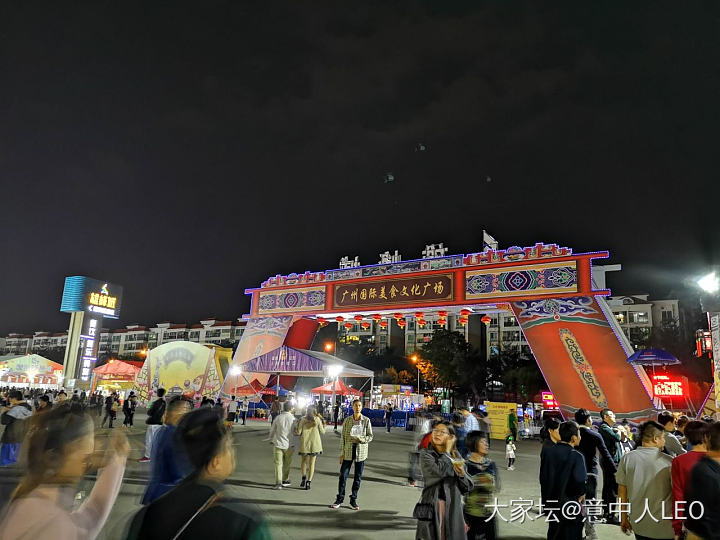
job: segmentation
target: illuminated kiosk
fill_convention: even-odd
[[[71,314],[68,336],[64,359],[64,372],[65,387],[74,388],[89,389],[93,369],[97,360],[103,317],[119,319],[122,297],[122,286],[83,276],[70,276],[65,279],[60,311]]]
[[[370,324],[402,332],[408,318],[415,318],[417,325],[432,321],[445,325],[449,312],[458,315],[461,324],[476,325],[467,331],[487,334],[485,314],[504,311],[514,314],[540,368],[564,415],[569,418],[581,406],[597,414],[604,407],[612,408],[618,417],[637,421],[649,418],[656,409],[652,397],[652,385],[644,370],[628,364],[627,359],[633,351],[603,297],[611,292],[593,285],[592,260],[609,256],[607,252],[573,254],[571,249],[540,243],[528,248],[513,247],[503,250],[491,249],[467,255],[435,256],[427,248],[424,259],[388,262],[369,266],[354,266],[333,270],[271,277],[257,288],[245,290],[251,297],[251,308],[246,329],[233,359],[233,366],[240,366],[255,357],[285,346],[309,349],[318,328],[330,322]]]

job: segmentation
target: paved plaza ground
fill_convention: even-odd
[[[269,423],[262,421],[249,421],[247,426],[236,425],[233,436],[237,457],[237,470],[227,482],[233,496],[263,513],[269,523],[274,539],[387,539],[390,535],[395,540],[414,538],[415,522],[412,518],[412,510],[420,495],[420,489],[407,486],[407,458],[413,434],[395,427],[389,435],[384,429],[375,428],[359,498],[360,511],[352,511],[347,504],[336,511],[328,508],[336,493],[338,469],[338,437],[330,428],[323,438],[325,454],[318,458],[315,478],[310,492],[296,488],[300,480],[300,459],[295,455],[291,472],[292,488],[273,490],[273,466],[271,445],[264,440],[269,434]],[[146,486],[150,464],[136,462],[142,455],[145,433],[144,414],[137,414],[139,423],[129,434],[132,449],[122,490],[108,522],[100,537],[109,540],[122,539],[129,519],[139,508],[139,501]],[[519,441],[515,471],[506,471],[504,465],[504,449],[499,441],[494,441],[490,456],[499,464],[502,488],[499,499],[504,505],[515,499],[539,499],[538,471],[540,444],[535,441]],[[547,525],[533,513],[535,520],[522,523],[500,523],[500,537],[506,539],[544,538]],[[6,495],[17,476],[17,470],[0,468],[0,500],[6,500]],[[617,526],[598,525],[599,538],[608,540],[626,538]],[[108,429],[99,430],[100,436],[106,436]]]

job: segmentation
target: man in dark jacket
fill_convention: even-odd
[[[710,425],[708,437],[708,450],[707,455],[701,458],[692,469],[686,493],[687,504],[685,506],[685,514],[687,518],[685,525],[688,530],[703,539],[714,539],[720,536],[720,509],[717,503],[720,498],[720,422]]]
[[[138,462],[149,462],[151,458],[153,441],[155,436],[162,425],[166,406],[164,396],[167,391],[163,388],[157,389],[157,399],[153,401],[147,411],[147,417],[146,422],[147,426],[145,442],[145,451],[144,456]]]
[[[615,466],[609,470],[602,461],[601,464],[603,475],[602,501],[606,506],[617,502],[618,492],[617,483],[615,479],[615,471],[622,455],[622,446],[621,448],[622,435],[616,430],[612,428],[616,425],[614,412],[609,409],[604,409],[600,412],[602,421],[599,427],[599,432]],[[606,517],[609,522],[617,524],[619,521],[617,517],[607,512]]]
[[[598,478],[598,461],[597,454],[599,453],[604,471],[612,472],[613,476],[616,470],[616,466],[600,434],[593,429],[590,413],[586,409],[582,408],[575,412],[575,419],[580,429],[581,439],[576,449],[583,455],[588,476],[585,491],[586,500],[596,499]],[[598,537],[593,523],[589,520],[585,524],[586,540],[594,540]]]
[[[9,408],[3,408],[0,415],[0,424],[5,426],[0,442],[0,466],[6,466],[17,462],[20,448],[25,432],[25,424],[24,420],[32,414],[31,407],[23,400],[23,396],[21,392],[17,390],[11,390],[8,394]]]
[[[583,455],[574,449],[581,440],[580,432],[576,423],[572,421],[562,422],[559,428],[559,432],[561,439],[556,445],[543,448],[541,455],[540,477],[541,491],[547,494],[544,510],[549,514],[547,538],[561,538],[567,540],[581,540],[583,527],[582,516],[579,512],[574,520],[563,516],[562,510],[564,505],[573,506],[581,505],[580,501],[584,494],[587,477]]]

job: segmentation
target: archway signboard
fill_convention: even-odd
[[[630,366],[603,299],[611,291],[594,289],[592,278],[592,260],[609,256],[607,252],[574,254],[567,248],[539,243],[532,247],[497,250],[487,249],[481,253],[440,257],[272,277],[256,288],[245,290],[252,297],[248,328],[232,363],[239,364],[284,344],[308,349],[319,325],[327,321],[346,320],[377,322],[387,318],[443,319],[450,311],[464,316],[508,310],[515,315],[551,390],[566,417],[582,406],[597,413],[604,407],[612,408],[618,417],[639,420],[648,418],[654,410],[651,397],[635,370]],[[287,332],[299,318],[303,331]],[[295,343],[287,344],[286,335]]]

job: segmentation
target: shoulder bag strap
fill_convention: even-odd
[[[178,540],[178,539],[194,519],[212,505],[219,496],[219,495],[215,493],[210,497],[206,501],[188,520],[178,531],[172,540]]]

